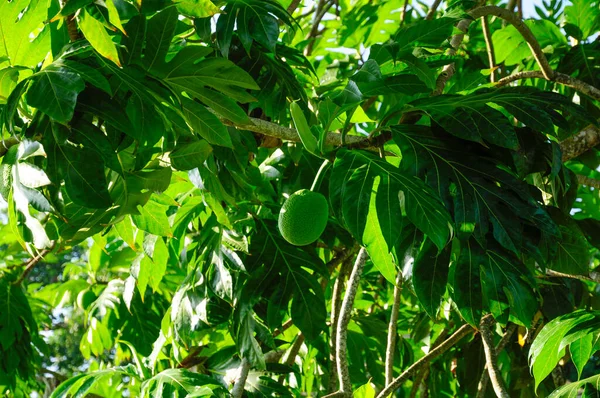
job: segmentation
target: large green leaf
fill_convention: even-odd
[[[208,376],[200,374],[184,369],[167,369],[148,380],[144,381],[141,388],[143,396],[173,396],[202,397],[219,396],[218,392],[223,392],[223,389],[219,382]]]
[[[170,46],[172,37],[173,37],[178,19],[178,10],[174,7],[169,7],[154,16],[148,21],[147,26],[146,45],[143,62],[148,69],[152,69],[156,65],[164,64],[167,53]]]
[[[173,152],[170,153],[171,166],[178,170],[191,170],[202,166],[212,151],[212,148],[208,142],[204,140],[201,140],[190,143],[176,146]]]
[[[139,381],[140,376],[136,372],[135,365],[129,365],[122,367],[118,367],[81,374],[66,380],[56,388],[51,395],[51,398],[65,398],[73,396],[86,396],[90,391],[104,383],[111,383],[125,376]]]
[[[483,307],[483,300],[481,286],[480,270],[482,265],[486,260],[482,251],[471,247],[478,244],[467,240],[461,248],[460,254],[454,264],[452,287],[452,297],[460,313],[465,321],[476,327],[479,323]]]
[[[119,59],[119,54],[115,44],[108,33],[102,22],[92,16],[84,7],[79,14],[79,21],[78,25],[85,37],[99,54],[113,62],[118,66],[122,66]]]
[[[230,61],[222,58],[213,58],[198,60],[209,53],[205,47],[195,46],[182,50],[168,63],[154,69],[155,73],[169,85],[180,92],[185,92],[192,96],[196,96],[195,92],[197,87],[201,88],[210,87],[219,91],[240,102],[250,102],[253,98],[243,89],[260,89],[249,74]]]
[[[514,115],[519,121],[536,130],[551,135],[556,135],[555,129],[556,111],[570,112],[592,123],[596,123],[594,119],[585,114],[582,108],[575,104],[568,98],[556,93],[540,91],[532,87],[504,87],[499,89],[480,89],[471,94],[465,95],[446,95],[419,99],[411,103],[414,109],[425,113],[449,132],[461,138],[479,142],[487,142],[503,147],[517,149],[517,140],[514,130],[503,115],[489,106],[490,103],[503,107],[508,112]]]
[[[544,326],[535,339],[531,346],[529,353],[530,366],[535,379],[535,384],[536,390],[539,385],[552,371],[558,362],[564,355],[566,346],[582,338],[591,333],[597,332],[600,322],[600,314],[597,312],[590,312],[582,310],[566,314],[556,318]]]
[[[15,66],[20,65],[34,67],[47,56],[50,43],[50,28],[47,24],[41,31],[36,31],[48,18],[48,2],[43,0],[15,0],[0,2],[0,59],[6,57],[10,65]]]
[[[334,164],[334,168],[330,178],[330,199],[333,208],[356,239],[362,239],[369,207],[371,193],[374,182],[376,176],[381,176],[400,191],[395,192],[402,204],[407,217],[414,225],[426,234],[441,249],[446,245],[452,233],[452,229],[450,217],[435,192],[420,180],[403,172],[393,165],[366,152],[356,151],[340,150]],[[389,195],[389,192],[382,191],[381,195]]]
[[[394,139],[402,151],[403,157],[400,167],[406,172],[426,179],[453,212],[459,239],[466,239],[473,234],[478,241],[484,241],[491,227],[494,238],[504,247],[517,255],[525,251],[536,257],[542,264],[547,261],[538,248],[540,242],[539,237],[523,233],[525,226],[533,225],[551,240],[561,236],[555,223],[533,196],[526,183],[519,180],[499,161],[494,159],[495,153],[479,147],[469,147],[465,142],[443,133],[436,134],[429,127],[400,125],[393,127]],[[529,130],[522,133],[535,134]]]
[[[291,316],[294,322],[302,332],[308,340],[314,341],[325,327],[326,311],[323,293],[315,274],[308,273],[307,268],[321,273],[325,272],[321,260],[310,255],[301,249],[288,243],[272,232],[277,229],[265,223],[253,240],[249,251],[259,255],[250,257],[251,262],[247,264],[248,270],[253,276],[252,281],[248,288],[250,293],[254,295],[267,289],[277,288],[287,290],[293,295]],[[268,305],[283,305],[282,311],[287,311],[288,301],[283,300],[279,302],[273,302]]]
[[[579,40],[585,40],[592,34],[596,33],[600,28],[600,9],[596,1],[590,0],[572,0],[570,5],[565,7],[564,14],[567,24],[572,24],[578,28],[578,34],[575,38]]]
[[[414,261],[413,270],[413,284],[416,296],[427,313],[434,319],[446,289],[448,278],[450,257],[451,251],[449,246],[439,252],[434,244],[429,240],[427,240]]]
[[[57,121],[65,124],[70,121],[73,116],[78,94],[85,89],[85,85],[83,79],[77,74],[70,71],[64,67],[50,65],[32,77],[33,81],[26,95],[29,104],[43,112]]]
[[[223,123],[219,120],[217,116],[212,113],[200,104],[192,100],[185,98],[181,98],[182,101],[183,113],[192,129],[195,132],[211,144],[232,148],[231,138],[227,129]]]
[[[221,52],[225,58],[228,56],[234,29],[237,25],[237,32],[241,42],[246,51],[250,52],[254,40],[270,51],[275,53],[275,47],[279,34],[279,28],[278,19],[287,24],[292,26],[292,19],[288,12],[277,1],[271,0],[230,0],[217,21],[217,39]]]

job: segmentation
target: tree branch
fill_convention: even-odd
[[[363,247],[360,250],[355,261],[351,274],[348,281],[347,288],[341,307],[338,321],[336,334],[337,342],[336,352],[337,372],[339,381],[340,389],[337,393],[331,394],[328,396],[343,396],[352,397],[352,386],[350,378],[347,354],[347,330],[350,319],[354,301],[358,288],[364,266],[368,257],[367,250]]]
[[[486,364],[483,371],[478,384],[478,390],[476,398],[484,398],[489,380],[489,373],[487,369],[487,364]],[[512,323],[507,329],[504,335],[499,343],[496,347],[496,354],[502,352],[512,336],[518,325]]]
[[[441,344],[432,350],[426,355],[414,363],[399,376],[384,388],[377,396],[377,398],[385,398],[403,384],[407,379],[418,371],[425,363],[429,362],[438,357],[452,347],[467,335],[473,333],[473,329],[470,325],[465,324]]]
[[[505,384],[497,364],[497,353],[493,341],[493,336],[491,328],[495,321],[491,316],[482,318],[480,325],[480,329],[486,360],[486,364],[491,382],[497,397],[502,398],[511,398],[507,391]]]
[[[66,25],[69,38],[72,43],[80,39],[81,39],[77,26],[76,19],[74,14],[67,15],[69,16],[64,17]],[[60,5],[63,9],[69,0],[59,0]]]
[[[594,125],[590,125],[585,128],[575,135],[561,142],[560,145],[562,152],[562,158],[563,162],[574,158],[586,152],[600,143],[600,129]]]
[[[393,293],[393,306],[392,304],[390,319],[388,327],[387,346],[386,350],[385,373],[386,384],[390,384],[393,379],[393,367],[396,344],[397,324],[402,291],[403,277],[402,272],[398,270]]]
[[[408,6],[408,0],[405,0],[404,2],[402,11],[400,19],[400,27],[402,27],[405,21],[407,8]]]
[[[297,8],[299,5],[301,1],[302,0],[292,0],[292,1],[288,7],[287,9],[288,13],[293,14],[293,13]]]
[[[245,387],[246,381],[249,373],[250,367],[250,362],[244,357],[241,362],[239,375],[232,389],[231,394],[232,398],[241,398],[243,394]]]
[[[331,393],[338,389],[338,382],[337,377],[334,377],[337,369],[336,351],[337,343],[337,327],[341,301],[342,301],[342,287],[348,271],[348,257],[342,264],[339,274],[334,283],[332,294],[331,311],[330,319],[331,327],[330,352],[329,381],[327,391],[327,393]]]
[[[581,175],[577,175],[577,179],[579,184],[584,185],[589,187],[600,188],[600,180],[599,180]]]
[[[489,25],[486,16],[484,16],[481,21],[484,38],[486,45],[488,57],[489,65],[491,70],[490,79],[493,84],[496,81],[495,76],[495,71],[496,63],[493,43],[492,39]]]
[[[425,17],[426,20],[428,20],[432,19],[439,6],[441,2],[441,0],[435,0],[433,4],[431,6],[426,16]]]
[[[278,329],[273,332],[272,336],[275,337],[279,336],[281,334],[286,330],[293,325],[293,323],[292,319],[290,319],[288,320],[282,324],[281,328]]]
[[[542,50],[537,40],[527,25],[514,13],[506,9],[495,6],[484,6],[473,9],[469,13],[470,16],[475,19],[481,18],[485,16],[492,15],[501,18],[514,26],[524,38],[528,45],[534,57],[539,65],[544,77],[548,80],[553,80],[554,72],[550,66],[547,59]]]
[[[265,120],[250,117],[250,123],[242,124],[236,124],[224,118],[213,111],[225,125],[232,126],[241,129],[288,141],[301,142],[299,135],[296,129],[282,126]],[[345,138],[345,144],[363,148],[375,147],[373,141],[375,140],[364,137],[347,135]],[[341,134],[331,132],[327,134],[326,143],[334,146],[338,146],[342,145],[342,138]]]
[[[307,46],[305,50],[305,55],[309,57],[312,53],[316,36],[318,36],[319,32],[319,25],[323,18],[326,14],[333,4],[333,0],[319,0],[315,14],[315,17],[312,22],[312,26],[305,40],[309,41]]]
[[[566,74],[554,72],[553,78],[547,80],[552,81],[567,86],[596,100],[600,101],[600,89],[597,88],[583,81],[574,78]],[[523,71],[514,73],[498,81],[496,85],[497,87],[501,87],[518,80],[530,78],[539,78],[546,79],[546,78],[542,71]]]
[[[450,41],[451,48],[445,53],[450,56],[455,55],[464,38],[465,33],[466,33],[471,22],[471,20],[467,19],[462,19],[457,25],[457,29],[462,32],[453,36]],[[455,72],[455,63],[450,63],[452,64],[445,65],[441,73],[438,77],[436,81],[436,88],[432,95],[441,95],[447,82],[451,79]]]
[[[49,249],[45,249],[40,252],[26,263],[26,267],[21,275],[13,284],[17,285],[21,284],[32,270],[39,262],[46,255],[54,249],[54,243]]]
[[[590,272],[589,276],[583,275],[568,274],[546,269],[546,275],[552,277],[559,277],[573,279],[590,282],[600,283],[600,273],[596,272]]]

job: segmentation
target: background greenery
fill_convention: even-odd
[[[600,297],[598,268],[600,241],[599,153],[600,83],[600,1],[586,0],[536,2],[532,19],[522,21],[520,1],[321,0],[317,1],[263,0],[7,0],[0,2],[0,191],[5,203],[0,234],[0,392],[6,396],[181,396],[330,396],[467,397],[600,396]],[[309,187],[328,197],[331,217],[319,241],[299,248],[284,241],[277,228],[277,217],[287,195]]]

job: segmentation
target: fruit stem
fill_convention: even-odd
[[[322,178],[325,173],[325,172],[330,164],[329,160],[324,160],[324,161],[320,167],[316,175],[312,185],[310,189],[310,191],[316,192],[320,187],[320,185]]]

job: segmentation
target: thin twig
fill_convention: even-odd
[[[279,336],[281,334],[294,324],[293,323],[292,319],[290,319],[288,320],[282,324],[281,328],[278,329],[273,332],[272,336],[275,337]]]
[[[400,27],[402,27],[405,21],[406,15],[407,14],[408,0],[405,0],[404,2],[402,11],[400,19]]]
[[[480,331],[482,339],[486,360],[486,364],[491,382],[494,390],[498,398],[510,398],[500,372],[497,362],[497,353],[494,345],[491,327],[495,321],[492,317],[483,317],[480,323]]]
[[[399,376],[396,378],[381,391],[377,396],[377,398],[384,398],[400,387],[402,384],[426,363],[431,361],[441,355],[456,344],[463,338],[473,332],[473,329],[470,325],[466,324],[462,326],[453,334],[437,347],[432,350],[426,355],[415,362]]]
[[[250,362],[244,357],[241,362],[240,368],[239,375],[232,389],[231,394],[232,398],[241,398],[245,389],[246,381],[249,373],[250,367]]]
[[[568,274],[555,271],[548,269],[546,271],[546,275],[553,277],[558,277],[574,279],[578,280],[591,282],[600,283],[600,273],[594,272],[590,272],[589,276],[581,275]]]
[[[393,371],[394,357],[396,345],[397,325],[402,291],[403,277],[402,272],[398,271],[393,292],[393,304],[391,310],[390,320],[388,326],[387,346],[386,350],[385,373],[386,384],[390,384],[393,379]]]
[[[571,88],[596,100],[600,101],[600,89],[597,88],[583,81],[577,79],[565,74],[554,72],[553,78],[547,80],[555,82]],[[500,87],[505,86],[514,81],[531,78],[535,78],[546,79],[546,78],[542,71],[523,71],[514,73],[498,81],[495,87]]]
[[[287,10],[289,14],[293,14],[293,13],[297,8],[299,5],[301,1],[302,0],[292,0],[292,1],[288,7]]]
[[[451,56],[456,55],[457,51],[461,44],[471,22],[471,20],[467,19],[462,19],[457,25],[457,29],[461,32],[453,36],[450,41],[451,48],[446,52],[446,55]],[[438,77],[436,81],[436,88],[432,95],[438,95],[442,94],[446,84],[452,77],[455,73],[455,63],[450,63],[452,64],[445,65],[441,73]]]
[[[32,270],[43,258],[46,255],[54,248],[54,244],[49,248],[43,250],[25,264],[26,267],[21,275],[13,284],[17,285],[21,284]]]
[[[305,340],[304,334],[299,333],[296,339],[292,345],[284,362],[284,365],[289,366],[293,365],[298,354]],[[285,375],[281,375],[279,378],[279,383],[281,383],[285,380]]]
[[[341,307],[338,321],[336,334],[337,342],[336,351],[337,373],[339,381],[340,389],[337,393],[331,394],[329,396],[352,396],[352,386],[350,378],[347,354],[347,330],[351,315],[354,301],[359,285],[360,280],[368,255],[366,250],[363,246],[360,250],[355,261],[351,274],[348,281],[347,287]]]
[[[487,50],[489,65],[491,70],[490,77],[491,82],[493,83],[496,81],[495,76],[496,61],[495,58],[494,47],[490,30],[489,24],[485,15],[481,20],[483,32]]]
[[[503,351],[505,347],[508,343],[514,332],[517,328],[517,324],[511,323],[508,327],[504,335],[501,340],[496,347],[496,355]],[[484,398],[487,388],[489,381],[489,373],[487,369],[487,364],[486,364],[483,371],[478,384],[478,390],[476,398]]]
[[[428,20],[432,19],[436,12],[441,2],[441,0],[435,0],[433,4],[431,6],[426,16],[425,17],[426,20]]]
[[[288,355],[284,363],[285,365],[290,366],[294,364],[296,357],[298,354],[305,340],[304,334],[300,333],[299,333],[296,339],[291,347]]]
[[[305,50],[305,56],[311,56],[313,49],[315,40],[319,33],[319,26],[322,20],[333,4],[333,1],[329,0],[319,0],[315,14],[315,16],[312,22],[312,26],[305,40],[309,40],[307,46]]]
[[[514,13],[506,9],[495,6],[482,6],[469,11],[470,16],[475,19],[481,18],[485,16],[493,15],[502,19],[513,25],[526,41],[544,76],[548,80],[553,80],[554,72],[550,66],[546,57],[541,48],[539,43],[527,25]]]

